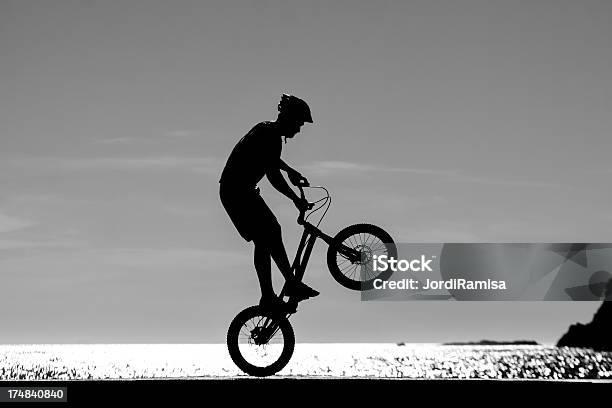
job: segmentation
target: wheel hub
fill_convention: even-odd
[[[359,245],[354,249],[360,253],[360,260],[356,262],[357,264],[364,265],[373,260],[373,256],[371,248],[365,245]]]
[[[255,327],[251,332],[251,340],[252,338],[254,344],[256,345],[260,345],[264,344],[265,337],[263,334],[262,327]]]

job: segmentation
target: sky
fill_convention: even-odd
[[[218,200],[218,178],[233,144],[259,121],[273,120],[281,93],[293,93],[309,102],[315,122],[283,147],[283,158],[316,184],[328,186],[334,202],[321,228],[331,234],[352,223],[370,222],[384,227],[399,242],[611,242],[612,194],[609,188],[612,115],[612,51],[612,4],[604,1],[231,1],[14,1],[0,0],[0,343],[222,343],[233,315],[260,298],[252,260],[252,245],[239,238]],[[524,338],[554,343],[571,322],[589,321],[599,304],[591,302],[360,302],[359,294],[338,286],[326,269],[324,244],[317,245],[305,280],[322,294],[302,305],[293,322],[299,342],[433,342]],[[261,193],[279,218],[290,257],[299,239],[295,208],[264,180]],[[283,282],[275,270],[277,288]]]

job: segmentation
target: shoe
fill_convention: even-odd
[[[296,304],[287,303],[282,300],[276,296],[271,297],[260,298],[259,306],[262,310],[274,312],[279,311],[283,313],[294,313],[297,311]]]
[[[300,281],[294,281],[292,282],[288,282],[287,285],[286,296],[299,299],[298,301],[318,296],[319,292]]]

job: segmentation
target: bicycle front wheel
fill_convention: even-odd
[[[397,258],[397,248],[391,236],[381,228],[370,224],[356,224],[345,228],[337,234],[328,249],[327,256],[328,267],[334,279],[344,286],[350,289],[363,291],[372,289],[374,280],[379,279],[385,280],[391,276],[392,272],[390,268],[385,271],[379,272],[373,270],[373,257],[383,255],[390,257]],[[361,255],[359,260],[352,260],[341,253],[340,247],[350,248]]]
[[[244,310],[237,315],[230,325],[227,336],[227,345],[230,356],[236,365],[244,372],[252,376],[263,377],[275,374],[285,367],[290,360],[294,351],[295,339],[293,329],[285,316],[272,312],[264,311],[258,306],[253,306]]]

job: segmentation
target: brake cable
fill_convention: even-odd
[[[310,212],[305,218],[305,221],[307,221],[309,217],[322,208],[326,206],[324,211],[316,225],[317,228],[319,226],[329,209],[331,205],[331,197],[328,190],[322,186],[310,186],[306,188],[319,189],[325,190],[326,196],[312,203],[316,204],[323,201],[323,203]]]

